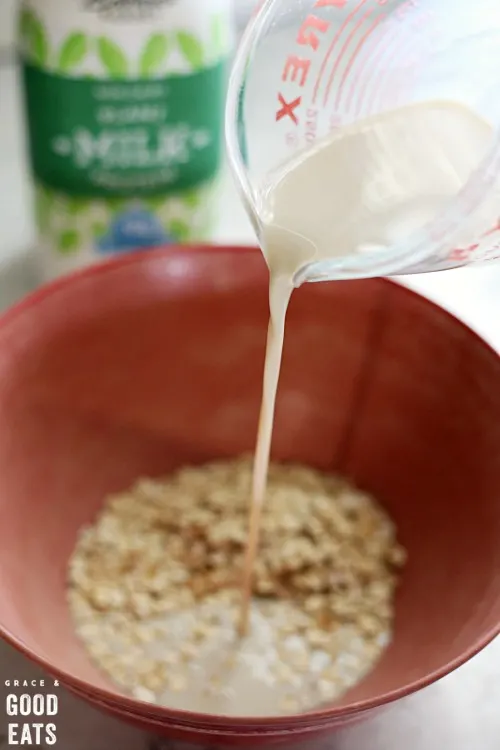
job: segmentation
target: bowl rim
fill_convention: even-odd
[[[167,723],[182,731],[218,736],[234,732],[246,737],[287,736],[331,727],[370,711],[381,708],[421,690],[446,676],[466,663],[492,642],[500,633],[500,622],[476,638],[462,654],[421,678],[413,680],[381,695],[355,702],[343,707],[325,707],[298,714],[263,717],[244,717],[209,714],[154,705],[93,684],[51,664],[41,651],[35,651],[0,622],[0,637],[19,652],[57,679],[73,693],[111,712],[117,711],[123,719],[128,715],[131,719],[154,723],[159,727]],[[259,247],[248,245],[221,245],[200,243],[181,246],[173,245],[120,255],[72,272],[43,285],[20,300],[0,316],[0,330],[4,330],[22,314],[62,290],[95,277],[100,277],[128,266],[142,266],[155,259],[189,254],[194,255],[224,255],[238,253],[246,257],[261,255]],[[448,319],[471,335],[490,357],[500,360],[500,354],[475,331],[459,318],[436,303],[396,280],[383,278],[369,280],[385,287],[398,287],[398,293],[418,298],[434,309],[434,313]],[[368,280],[356,280],[357,284]]]

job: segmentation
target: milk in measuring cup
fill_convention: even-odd
[[[246,555],[240,633],[245,634],[248,629],[253,567],[258,549],[260,523],[270,458],[275,406],[284,340],[286,314],[298,271],[310,262],[338,258],[387,247],[406,237],[436,217],[450,199],[454,198],[469,179],[490,146],[492,127],[466,107],[449,102],[432,102],[405,107],[341,130],[286,165],[270,183],[264,195],[260,213],[262,225],[260,241],[270,269],[270,320],[265,365],[262,402],[254,466],[248,547]],[[483,218],[491,217],[497,197],[495,193],[483,207]]]
[[[271,270],[275,274],[294,274],[307,263],[356,255],[390,247],[426,225],[440,214],[447,203],[459,193],[485,155],[491,141],[492,127],[471,110],[459,104],[438,101],[412,105],[371,118],[341,129],[291,161],[271,180],[263,196],[261,242]],[[492,217],[490,204],[484,206],[485,217]],[[496,195],[489,200],[499,200]]]

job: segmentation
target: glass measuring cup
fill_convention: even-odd
[[[487,138],[463,180],[452,194],[419,196],[419,205],[407,204],[382,241],[372,242],[369,231],[353,252],[312,260],[298,272],[295,282],[364,277],[439,270],[497,258],[500,254],[500,4],[495,0],[287,0],[263,0],[248,25],[235,59],[227,99],[226,135],[229,158],[246,207],[265,253],[265,226],[269,219],[269,190],[275,179],[292,160],[299,160],[328,140],[354,132],[357,127],[406,107],[435,102],[461,105],[487,125]],[[332,222],[347,221],[353,204],[348,202],[341,184],[333,180],[322,185],[332,206]],[[383,161],[384,154],[367,150],[367,162]],[[304,212],[315,208],[304,189]],[[409,138],[407,149],[419,146]],[[346,181],[346,191],[352,190],[352,179]],[[333,209],[342,202],[342,213]],[[341,148],[353,148],[344,140]]]

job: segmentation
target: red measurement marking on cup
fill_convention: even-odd
[[[326,91],[324,97],[324,105],[327,104],[335,78],[336,74],[343,59],[344,53],[352,40],[360,29],[362,29],[364,23],[369,19],[373,12],[387,4],[388,0],[372,0],[373,6],[370,10],[366,12],[361,20],[356,24],[348,38],[341,52],[337,57],[336,63],[330,75]],[[353,54],[347,64],[340,85],[343,90],[347,81],[362,48],[366,43],[368,39],[378,27],[388,16],[384,13],[381,14],[370,27],[357,45]],[[339,104],[341,93],[339,88],[338,91],[336,107]]]
[[[402,104],[411,102],[413,91],[415,90],[418,80],[418,55],[413,58],[406,58],[407,69],[398,73],[394,76],[390,87],[382,83],[372,89],[372,104],[370,105],[382,110],[388,107],[393,108],[398,106],[400,99]]]
[[[388,106],[397,106],[399,102],[408,103],[417,84],[420,72],[435,44],[435,33],[430,33],[429,22],[432,18],[432,12],[430,11],[414,17],[405,37],[401,37],[399,46],[392,48],[390,56],[385,60],[386,64],[399,63],[400,70],[389,79],[382,75],[375,74],[367,83],[364,94],[368,99],[367,107],[371,110],[378,105],[378,109]],[[405,6],[401,6],[400,10],[407,8],[416,9],[417,5],[416,0],[409,0]]]
[[[494,227],[489,230],[480,237],[479,241],[464,248],[457,248],[452,251],[449,256],[449,261],[464,263],[474,261],[474,255],[478,250],[482,251],[481,256],[477,260],[491,260],[496,259],[500,250],[500,236],[495,237],[491,245],[491,238],[500,233],[500,220],[498,220]],[[489,242],[485,242],[485,240],[490,240]]]
[[[371,73],[367,73],[365,80],[360,85],[357,94],[358,99],[357,108],[373,112],[377,107],[377,102],[381,94],[389,93],[389,102],[392,106],[399,100],[401,83],[396,87],[394,84],[394,78],[391,82],[391,87],[388,86],[389,81],[385,78],[381,72],[382,63],[388,65],[394,60],[404,61],[409,65],[413,59],[413,55],[414,47],[416,42],[407,38],[395,40],[393,35],[393,45],[388,44],[385,51],[377,60],[377,65],[374,65]],[[406,99],[407,101],[410,89],[408,88]]]
[[[279,121],[285,117],[290,117],[294,124],[298,124],[298,118],[295,113],[295,109],[301,104],[302,97],[297,97],[294,101],[290,102],[286,102],[283,96],[279,93],[278,98],[281,105],[281,109],[277,113],[276,117],[276,121]]]
[[[349,112],[354,111],[355,116],[364,115],[371,113],[371,109],[363,106],[363,101],[366,95],[370,80],[375,76],[377,76],[381,62],[392,50],[394,39],[394,35],[391,28],[383,31],[378,41],[373,48],[368,50],[365,56],[360,55],[358,68],[354,71],[352,82],[346,94],[346,98],[345,109]],[[397,52],[399,52],[400,44],[397,44]]]
[[[309,51],[309,56],[299,56],[295,54],[289,54],[286,58],[282,74],[282,82],[294,82],[301,88],[305,87],[314,57],[318,52],[325,34],[331,26],[331,21],[326,20],[311,13],[306,18],[299,29],[295,42],[301,49],[309,48],[314,54]],[[289,104],[285,99],[282,93],[278,92],[280,107],[276,115],[276,121],[282,120],[286,115],[290,117],[296,126],[300,123],[294,110],[302,104],[302,95]],[[324,8],[329,7],[342,8],[349,0],[317,0],[312,8]]]
[[[420,7],[419,0],[408,0],[400,6],[387,18],[388,24],[387,28],[382,30],[378,40],[368,46],[363,39],[360,47],[364,47],[365,55],[362,48],[356,53],[358,61],[352,63],[352,77],[349,81],[349,89],[346,93],[347,99],[344,107],[347,112],[359,116],[373,111],[380,93],[387,93],[387,101],[392,107],[401,98],[404,81],[401,75],[393,74],[390,79],[384,76],[381,69],[383,62],[389,64],[396,60],[401,64],[412,65],[417,60],[417,56],[413,54],[416,44],[428,37],[428,28],[418,28],[427,22],[433,12],[427,11],[411,18],[413,22],[409,33],[407,23],[408,15]],[[368,93],[372,95],[368,106],[364,103]],[[337,101],[337,106],[340,106],[340,96]],[[405,101],[409,98],[406,91]],[[412,83],[416,76],[412,74]],[[369,29],[366,36],[371,35]],[[379,89],[375,94],[375,88]]]
[[[379,39],[370,47],[365,47],[358,56],[358,65],[354,72],[349,88],[346,93],[347,97],[345,108],[350,112],[354,111],[356,115],[372,113],[374,104],[372,99],[370,106],[365,106],[365,99],[373,87],[373,79],[383,80],[380,71],[383,60],[387,63],[396,57],[411,56],[411,50],[415,42],[414,36],[410,39],[406,34],[396,35],[394,25],[390,25],[382,30]],[[408,47],[411,41],[412,46]]]
[[[313,104],[316,103],[323,77],[326,69],[334,50],[342,35],[349,25],[355,18],[358,13],[370,0],[361,0],[351,13],[347,15],[347,16],[337,31],[328,49],[322,62],[314,88],[312,99]]]
[[[257,0],[256,4],[252,12],[251,18],[252,17],[253,18],[258,15],[264,5],[266,0]]]
[[[335,101],[335,108],[339,107],[340,101],[346,84],[348,80],[349,76],[361,50],[370,36],[374,33],[384,19],[384,17],[380,15],[359,41],[355,48],[354,52],[345,69],[340,82]],[[330,77],[325,95],[325,104],[326,104],[333,84],[336,71],[333,70]],[[352,36],[354,36],[371,14],[372,10],[363,17],[361,23],[352,31]]]

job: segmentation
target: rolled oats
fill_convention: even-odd
[[[142,479],[131,490],[108,497],[95,523],[82,531],[68,567],[68,603],[79,636],[94,660],[116,684],[139,700],[206,712],[233,715],[269,715],[306,710],[325,701],[334,700],[371,670],[390,640],[393,615],[393,602],[399,571],[406,561],[406,551],[398,544],[394,523],[371,497],[339,479],[301,466],[271,465],[255,574],[250,636],[242,641],[236,635],[242,571],[246,541],[252,460],[245,458],[197,467],[186,467],[164,480]]]

